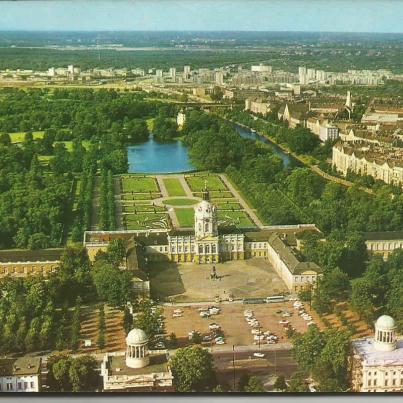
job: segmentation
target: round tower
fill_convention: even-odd
[[[377,350],[386,352],[387,351],[392,351],[396,349],[396,326],[395,322],[393,318],[387,315],[381,315],[377,320],[375,324],[375,335],[374,346]]]
[[[216,237],[218,233],[217,214],[217,210],[215,206],[209,201],[209,193],[205,187],[203,194],[203,200],[195,206],[195,212],[194,216],[195,224],[195,235],[197,239],[201,239],[210,236]]]
[[[130,368],[143,368],[149,364],[148,339],[147,335],[143,330],[139,329],[132,329],[128,334],[126,338],[126,365]]]

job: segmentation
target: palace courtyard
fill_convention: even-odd
[[[287,287],[270,265],[268,261],[262,258],[232,261],[215,264],[218,279],[214,280],[210,278],[213,266],[212,264],[202,265],[191,263],[153,263],[150,270],[151,292],[152,298],[167,302],[183,302],[214,301],[217,296],[222,300],[228,300],[230,295],[235,299],[263,297],[287,292]]]

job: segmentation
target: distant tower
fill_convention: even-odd
[[[195,206],[195,235],[197,239],[202,239],[206,237],[216,237],[218,233],[218,229],[217,210],[215,206],[210,203],[209,197],[209,193],[205,184],[205,188],[203,192],[203,200]]]
[[[352,108],[351,93],[350,91],[347,91],[347,96],[345,106],[351,110]]]
[[[177,117],[177,123],[178,127],[182,128],[184,125],[186,121],[186,115],[184,110],[182,109],[181,109],[178,114]]]
[[[146,334],[143,330],[139,329],[132,329],[128,334],[126,338],[126,363],[127,367],[132,368],[142,368],[148,365],[149,363],[148,338]]]
[[[376,350],[385,352],[392,351],[396,349],[396,327],[395,322],[393,318],[387,315],[381,315],[377,320],[375,324],[375,333],[374,346]]]

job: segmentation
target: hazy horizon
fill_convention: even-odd
[[[0,1],[0,23],[1,31],[76,32],[206,32],[299,32],[403,34],[403,2],[399,0],[357,0],[353,2],[346,0],[325,1],[321,0],[245,0],[126,0],[108,1],[86,0],[81,2],[71,1]]]

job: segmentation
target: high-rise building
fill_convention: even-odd
[[[303,85],[307,84],[308,82],[307,74],[307,70],[306,67],[299,67],[298,76],[299,74],[299,83]]]
[[[224,75],[222,71],[219,71],[215,72],[215,83],[220,86],[223,86],[224,84]]]
[[[176,68],[172,67],[169,70],[169,75],[172,80],[175,81],[176,77]]]

